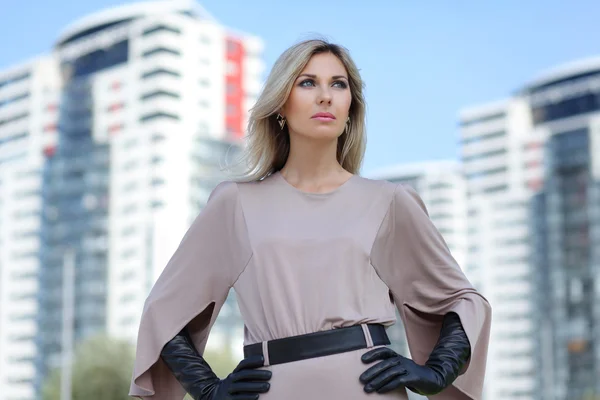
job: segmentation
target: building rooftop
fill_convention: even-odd
[[[79,38],[106,28],[112,26],[131,21],[138,18],[154,15],[177,12],[186,12],[199,18],[213,21],[216,19],[194,0],[164,0],[160,1],[151,1],[137,2],[109,8],[87,15],[75,21],[67,26],[59,35],[56,44],[59,47]]]
[[[398,164],[384,167],[373,171],[368,174],[369,177],[375,179],[392,179],[407,176],[425,175],[425,174],[433,172],[434,173],[442,171],[449,172],[458,172],[460,168],[460,164],[457,160],[450,159],[446,160],[437,160],[421,162],[405,163]]]
[[[554,83],[558,83],[577,76],[583,76],[595,73],[600,73],[600,56],[577,60],[553,67],[541,72],[528,83],[524,87],[523,91],[526,92],[542,86],[548,86]]]

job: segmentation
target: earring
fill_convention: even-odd
[[[286,121],[285,117],[278,113],[277,116],[277,120],[280,126],[281,130],[283,130],[285,125]]]

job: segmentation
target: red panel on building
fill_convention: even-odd
[[[243,126],[244,118],[244,103],[243,74],[243,62],[245,55],[245,51],[241,39],[230,37],[226,41],[225,102],[225,108],[226,112],[225,119],[225,125],[227,133],[227,137],[233,139],[241,139],[244,135],[245,127]]]
[[[541,190],[544,184],[543,179],[532,179],[527,182],[527,185],[531,190],[536,191]]]
[[[43,151],[45,156],[47,157],[51,157],[55,155],[56,150],[55,146],[46,146]]]
[[[43,129],[44,132],[56,132],[57,128],[57,124],[53,123],[48,123],[50,124],[46,124]]]

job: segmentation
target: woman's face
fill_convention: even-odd
[[[286,119],[290,135],[299,135],[307,138],[325,140],[331,140],[336,139],[343,133],[348,116],[351,103],[351,95],[347,73],[345,67],[337,57],[330,53],[321,53],[313,56],[296,80],[281,113]]]

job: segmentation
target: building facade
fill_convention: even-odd
[[[501,102],[469,108],[460,113],[462,156],[468,190],[468,216],[469,236],[468,269],[494,308],[494,316],[486,386],[486,399],[580,400],[598,394],[600,324],[598,320],[599,301],[598,290],[600,261],[598,257],[599,223],[598,161],[599,155],[600,59],[580,61],[553,69],[526,85],[512,97]]]
[[[485,400],[533,399],[536,392],[536,372],[533,356],[535,327],[533,323],[534,304],[532,299],[531,266],[529,261],[530,247],[530,236],[528,216],[528,206],[533,190],[542,186],[542,148],[532,135],[530,115],[526,100],[519,98],[513,98],[462,110],[460,117],[460,133],[461,160],[467,188],[467,202],[468,250],[465,271],[475,285],[489,300],[494,310],[485,387]]]
[[[18,232],[1,224],[3,245],[0,254],[2,284],[0,296],[13,299],[0,305],[0,400],[37,399],[50,370],[60,366],[64,347],[65,309],[73,313],[71,330],[74,344],[89,336],[103,333],[134,342],[145,297],[191,223],[206,202],[211,190],[230,172],[223,168],[234,158],[247,122],[247,113],[261,89],[263,67],[261,39],[226,28],[194,2],[157,1],[116,7],[87,16],[66,27],[48,57],[47,76],[52,85],[37,84],[10,71],[0,73],[0,102],[0,159],[20,156],[13,143],[20,143],[29,126],[20,115],[28,111],[12,98],[22,94],[16,87],[45,94],[49,98],[27,100],[32,113],[40,114],[35,121],[40,137],[31,151],[38,154],[37,162],[24,162],[23,171],[31,171],[32,190],[14,166],[1,173],[2,185],[11,185],[11,193],[2,190],[1,216],[19,219],[21,231],[30,212],[32,232]],[[71,281],[65,273],[65,255],[70,250],[75,254],[75,275]],[[226,324],[240,326],[241,320],[222,316],[211,340],[221,342],[219,325]],[[15,341],[22,342],[29,352],[19,352],[18,358],[11,349]],[[67,288],[73,290],[74,300],[65,305],[63,297]],[[32,287],[23,284],[11,291],[6,288],[26,278]],[[23,208],[30,190],[32,211]],[[228,301],[234,317],[237,306],[233,297]],[[5,199],[12,193],[18,204]],[[30,235],[32,239],[17,239],[21,235]]]
[[[536,359],[539,370],[538,383],[540,400],[580,400],[600,396],[600,290],[600,155],[600,58],[569,64],[549,72],[526,87],[522,93],[529,101],[536,131],[547,138],[545,143],[544,186],[536,195],[531,204],[531,223],[534,241],[532,259],[537,307],[539,311],[536,315],[537,337]]]
[[[35,398],[31,383],[35,375],[34,362],[36,355],[35,338],[39,333],[35,320],[38,309],[37,303],[40,239],[40,222],[42,177],[41,170],[44,160],[43,148],[56,139],[47,129],[56,123],[57,116],[58,70],[53,56],[42,56],[0,72],[0,399],[20,399]]]

